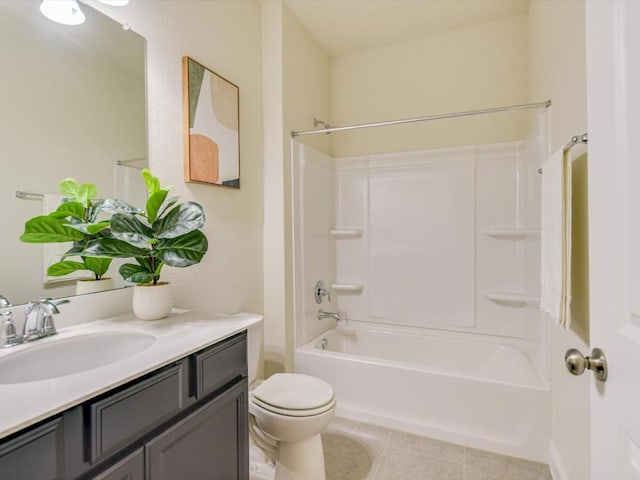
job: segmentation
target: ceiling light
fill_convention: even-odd
[[[68,25],[77,25],[82,24],[85,20],[85,16],[81,10],[76,0],[43,0],[39,8],[43,15],[56,22]]]
[[[130,0],[99,0],[101,3],[113,6],[124,6],[128,4]]]

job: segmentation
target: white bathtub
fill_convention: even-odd
[[[334,387],[338,402],[337,415],[482,449],[547,463],[550,431],[550,393],[547,385],[523,347],[514,341],[497,342],[463,335],[397,333],[392,331],[357,328],[339,328],[327,332],[296,350],[296,371],[316,376],[327,381]]]

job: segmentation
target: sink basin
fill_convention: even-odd
[[[49,341],[39,340],[19,351],[0,357],[0,384],[11,384],[38,381],[61,377],[90,370],[123,360],[144,350],[154,343],[155,337],[144,333],[124,331],[114,331],[101,333],[87,334],[57,339],[53,336]]]

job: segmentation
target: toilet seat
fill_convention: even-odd
[[[264,403],[254,397],[252,400],[253,405],[275,414],[292,417],[310,417],[323,414],[335,407],[335,399],[332,401],[320,407],[313,409],[294,410],[290,409],[285,409]]]
[[[287,373],[285,374],[276,374],[267,379],[252,391],[252,401],[255,405],[273,413],[286,416],[301,417],[320,415],[332,409],[335,405],[335,397],[333,389],[327,382],[312,376],[301,374]]]

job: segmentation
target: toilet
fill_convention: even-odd
[[[262,321],[248,329],[249,393],[249,406],[252,447],[260,446],[275,453],[275,480],[325,480],[325,472],[323,452],[320,434],[334,416],[336,401],[333,389],[327,382],[309,375],[293,373],[277,373],[263,381],[259,379],[259,368],[262,345],[263,324]]]

